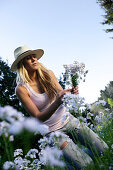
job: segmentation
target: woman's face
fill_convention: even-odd
[[[38,63],[37,58],[35,54],[33,54],[26,56],[23,60],[24,67],[25,67],[27,71],[33,71],[37,70],[38,66]]]

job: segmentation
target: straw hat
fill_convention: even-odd
[[[14,52],[15,61],[12,63],[11,68],[12,71],[16,71],[17,70],[17,66],[20,61],[25,57],[31,54],[35,54],[38,60],[39,59],[40,59],[44,53],[45,52],[41,49],[39,49],[33,50],[26,46],[22,46],[17,48],[16,48]]]

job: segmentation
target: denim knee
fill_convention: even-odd
[[[93,165],[93,161],[89,155],[88,155],[82,150],[72,141],[66,145],[62,151],[63,151],[64,159],[67,161],[73,166],[79,169],[86,167],[90,165]]]

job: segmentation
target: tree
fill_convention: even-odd
[[[105,85],[105,90],[101,90],[100,93],[100,99],[101,99],[107,102],[106,108],[107,107],[111,109],[112,107],[110,106],[112,106],[113,98],[113,81],[110,81],[108,85],[106,87]],[[112,109],[112,110],[113,110],[113,109]]]
[[[113,24],[113,0],[97,0],[97,4],[98,2],[102,8],[103,10],[104,8],[105,13],[104,17],[105,19],[102,23],[102,24],[106,24],[112,26]],[[113,28],[108,28],[110,29],[106,29],[107,34],[109,32],[113,32]]]
[[[105,90],[101,90],[100,93],[101,98],[106,101],[108,98],[112,98],[113,100],[113,81],[110,81],[108,85],[106,87],[105,85]]]
[[[19,111],[20,111],[26,115],[26,116],[28,115],[17,98],[15,94],[16,80],[15,82],[16,78],[16,73],[13,73],[10,68],[6,62],[2,61],[1,57],[0,60],[0,106],[3,106],[8,105],[12,106]]]
[[[66,77],[64,73],[62,73],[58,81],[59,81],[59,83],[62,87],[64,90],[66,86]]]

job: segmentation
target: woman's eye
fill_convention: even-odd
[[[33,58],[36,58],[36,55],[33,55]]]
[[[29,56],[27,56],[26,59],[28,60],[32,57]]]

